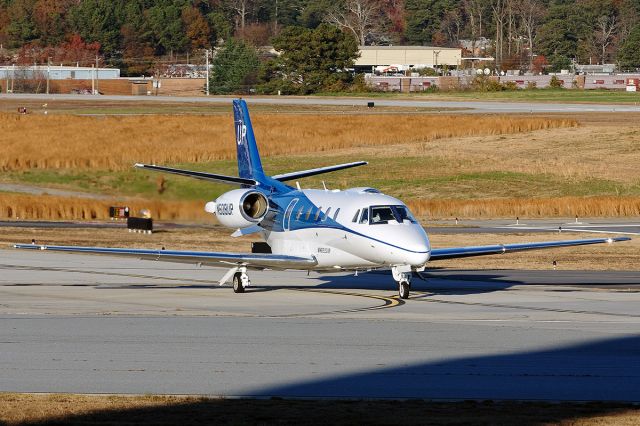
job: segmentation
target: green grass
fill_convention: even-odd
[[[582,179],[568,179],[560,175],[519,173],[498,170],[486,172],[465,172],[465,163],[459,163],[454,166],[437,158],[425,157],[386,158],[357,158],[369,161],[370,165],[299,180],[302,188],[322,188],[323,180],[329,188],[344,188],[360,186],[371,186],[402,199],[429,198],[464,199],[532,197],[588,196],[618,195],[623,196],[640,196],[640,182],[631,184],[596,178]],[[233,187],[226,185],[140,170],[133,169],[116,172],[107,171],[37,170],[5,173],[2,181],[117,196],[139,196],[172,200],[211,200]],[[265,169],[269,175],[353,161],[357,159],[343,156],[320,157],[268,158],[263,159]],[[237,175],[236,161],[218,161],[209,163],[169,165],[181,168],[206,171],[229,175]],[[166,181],[166,189],[161,195],[158,191],[158,181],[162,176]],[[295,182],[287,182],[294,187]]]
[[[494,92],[456,91],[432,93],[412,93],[386,92],[375,92],[358,94],[350,93],[338,93],[334,94],[324,93],[318,96],[343,96],[373,98],[406,98],[426,100],[449,100],[512,101],[532,102],[585,103],[618,103],[623,104],[640,103],[640,93],[632,93],[628,92],[597,89],[592,90],[566,89],[544,89],[524,90]]]

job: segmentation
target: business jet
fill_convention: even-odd
[[[236,253],[42,245],[16,243],[15,248],[21,249],[131,256],[139,258],[216,266],[224,266],[229,268],[219,282],[221,286],[231,281],[234,293],[242,293],[250,286],[249,271],[265,269],[285,270],[290,269],[327,272],[388,269],[397,284],[400,298],[409,299],[412,278],[424,271],[429,261],[498,254],[528,250],[618,242],[631,239],[627,237],[604,238],[449,248],[432,248],[427,234],[404,203],[373,188],[361,187],[343,190],[305,189],[289,186],[285,182],[368,164],[363,161],[269,176],[263,170],[247,106],[244,100],[233,100],[239,176],[230,176],[136,163],[137,168],[239,186],[205,205],[205,211],[215,216],[222,225],[234,229],[233,237],[255,234],[261,235],[265,242],[254,244],[251,253]]]

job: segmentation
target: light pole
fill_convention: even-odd
[[[433,53],[434,55],[435,61],[435,68],[438,75],[440,75],[440,72],[438,70],[438,58],[441,51],[434,51]]]
[[[99,95],[99,58],[96,54],[96,84],[95,95]]]
[[[206,63],[206,96],[209,96],[210,94],[209,72],[209,49],[205,49]]]
[[[48,57],[47,62],[47,73],[46,90],[46,94],[49,95],[50,91],[50,73],[51,61],[51,57]]]

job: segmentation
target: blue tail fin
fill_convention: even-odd
[[[246,103],[243,99],[233,100],[234,119],[237,149],[237,153],[239,176],[246,179],[253,179],[259,182],[264,180],[264,174],[253,130]]]

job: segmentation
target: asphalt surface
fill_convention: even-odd
[[[459,221],[446,220],[424,223],[427,234],[476,234],[489,233],[493,234],[532,233],[549,232],[563,234],[563,238],[580,238],[579,233],[599,233],[611,235],[621,235],[640,236],[640,223],[631,223],[626,220],[583,219],[578,221],[567,219],[546,219],[542,220],[525,220],[521,221],[507,220]],[[126,221],[45,221],[23,220],[0,220],[0,227],[35,228],[119,228],[126,227]],[[194,227],[210,228],[214,225],[193,225],[181,223],[157,222],[153,224],[156,229],[185,228]]]
[[[427,273],[428,282],[414,280],[411,300],[399,301],[389,274],[322,275],[293,272],[252,272],[253,286],[240,296],[213,283],[225,270],[129,259],[0,249],[0,392],[154,393],[201,394],[221,396],[474,399],[591,400],[640,401],[640,272],[524,271],[472,271],[432,270]]]
[[[539,103],[494,101],[442,101],[365,98],[334,98],[312,97],[283,97],[245,97],[248,104],[304,105],[366,106],[371,100],[378,106],[393,107],[430,108],[439,109],[452,108],[459,109],[455,113],[572,113],[595,112],[640,112],[640,106],[624,104],[586,104],[564,103]],[[44,101],[52,102],[58,100],[65,101],[76,100],[80,101],[105,102],[123,101],[134,102],[160,102],[230,104],[232,97],[187,97],[153,96],[138,97],[134,96],[109,96],[22,94],[0,94],[0,99],[19,99]]]

